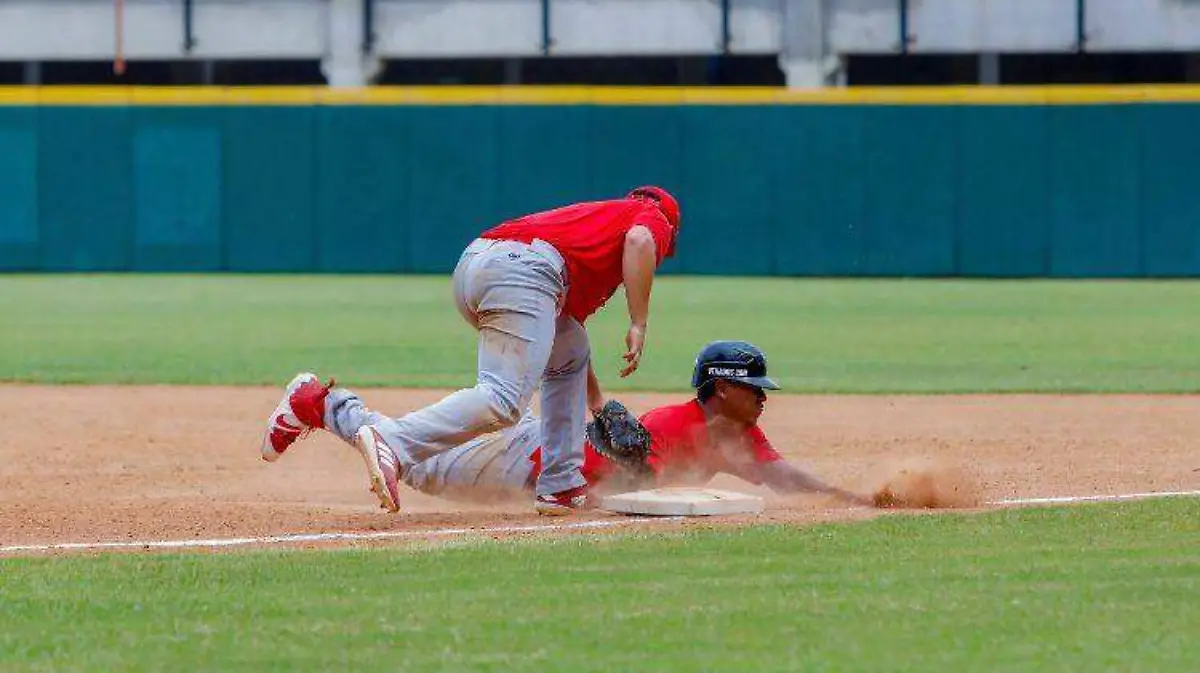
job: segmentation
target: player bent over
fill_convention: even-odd
[[[645,342],[651,286],[657,266],[673,253],[680,220],[679,204],[665,189],[649,186],[635,189],[624,198],[576,204],[507,221],[483,233],[463,251],[452,278],[457,310],[478,333],[478,376],[476,386],[458,391],[434,404],[397,418],[364,412],[337,392],[324,410],[315,402],[305,407],[301,400],[320,398],[326,393],[315,375],[302,374],[293,379],[268,423],[261,449],[264,460],[276,460],[306,429],[328,427],[358,448],[381,506],[392,512],[399,510],[398,482],[410,480],[414,468],[480,436],[514,426],[526,413],[535,390],[541,389],[540,428],[542,467],[535,481],[535,508],[542,514],[565,514],[586,504],[587,482],[582,473],[584,435],[589,389],[596,389],[585,322],[624,284],[630,319],[622,377],[638,369]]]
[[[641,461],[607,458],[602,438],[586,443],[583,473],[594,492],[617,492],[652,486],[703,485],[718,473],[730,474],[781,493],[811,492],[831,494],[856,504],[869,505],[868,499],[825,483],[812,474],[786,461],[772,446],[758,424],[768,395],[765,391],[779,388],[767,375],[765,354],[749,342],[720,341],[707,345],[696,358],[692,382],[697,394],[691,400],[654,409],[639,418],[650,440]],[[402,480],[415,490],[452,499],[481,501],[525,493],[537,483],[543,458],[542,426],[538,418],[527,412],[516,425],[472,440],[407,467]],[[291,409],[306,427],[324,428],[353,445],[359,429],[380,419],[351,391],[314,385],[292,394]]]

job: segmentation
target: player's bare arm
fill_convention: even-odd
[[[860,505],[870,505],[869,499],[849,491],[827,484],[813,474],[784,460],[778,460],[761,466],[763,482],[775,492],[786,494],[797,493],[818,493],[832,495]]]
[[[621,377],[626,377],[636,371],[640,363],[644,346],[648,321],[650,297],[654,274],[657,263],[656,246],[653,236],[647,228],[639,225],[631,228],[625,235],[623,258],[623,277],[630,321],[630,325],[626,338],[627,351],[624,356],[627,365],[620,372]]]
[[[587,402],[589,410],[596,415],[603,407],[606,401],[605,397],[596,376],[592,362],[589,360],[587,371]]]

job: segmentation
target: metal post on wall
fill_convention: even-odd
[[[986,52],[978,55],[977,63],[978,67],[977,79],[979,84],[993,86],[1001,83],[1001,67],[999,54],[994,52]]]
[[[721,23],[722,37],[722,54],[729,54],[732,40],[731,29],[731,8],[732,0],[721,0],[722,19]]]
[[[363,54],[367,55],[371,54],[374,48],[375,36],[374,28],[375,10],[375,0],[363,0],[362,13],[363,20],[362,31],[362,42],[361,49]]]
[[[898,5],[899,16],[898,18],[899,30],[900,52],[906,55],[909,53],[910,40],[909,25],[909,0],[899,0]]]
[[[24,63],[23,74],[23,84],[28,85],[38,85],[42,83],[42,65],[40,61],[29,61]]]
[[[183,0],[183,49],[185,53],[191,53],[196,43],[194,32],[194,0]]]
[[[549,56],[553,43],[551,21],[551,0],[541,0],[541,49],[543,56]]]
[[[1086,52],[1087,33],[1086,28],[1087,10],[1086,5],[1088,0],[1076,0],[1076,52]]]

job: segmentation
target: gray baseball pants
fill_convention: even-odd
[[[398,455],[406,483],[418,478],[409,474],[418,465],[468,443],[482,435],[514,426],[525,414],[539,385],[541,390],[539,436],[543,440],[542,469],[535,487],[537,495],[552,494],[587,484],[582,474],[587,381],[590,347],[585,329],[575,319],[559,315],[566,292],[565,264],[555,248],[539,240],[530,244],[479,239],[470,244],[462,255],[453,275],[454,295],[459,312],[478,332],[478,377],[475,387],[460,390],[425,408],[394,418],[371,412],[354,393],[343,389],[331,390],[326,402],[326,428],[350,443],[361,425],[372,423]]]

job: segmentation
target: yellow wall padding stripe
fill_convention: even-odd
[[[594,105],[613,106],[652,105],[1062,105],[1200,101],[1200,85],[1101,85],[1097,86],[956,86],[934,87],[858,87],[819,89],[795,89],[760,87],[682,87],[462,86],[372,87],[352,89],[317,87],[144,87],[22,86],[0,87],[0,106],[235,106],[246,105],[285,106],[338,105]]]

